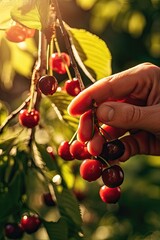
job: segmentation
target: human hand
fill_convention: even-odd
[[[92,155],[100,155],[104,141],[104,137],[97,132],[93,136],[93,117],[90,110],[93,108],[93,99],[97,105],[96,115],[99,122],[103,124],[102,126],[112,139],[120,137],[125,146],[125,151],[122,157],[120,157],[119,161],[125,161],[130,157],[137,154],[160,155],[160,125],[159,121],[160,117],[160,69],[159,67],[149,63],[143,63],[127,70],[102,79],[84,90],[76,97],[73,100],[69,106],[68,111],[73,116],[80,116],[77,138],[81,141],[88,142],[87,146],[89,151]],[[128,136],[123,134],[129,132]]]

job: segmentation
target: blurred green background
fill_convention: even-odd
[[[98,195],[99,187],[99,183],[84,183],[78,187],[84,189],[85,196],[80,202],[84,224],[83,228],[86,235],[86,240],[160,240],[160,158],[151,156],[137,156],[122,164],[125,174],[125,180],[122,186],[122,196],[118,204],[111,205],[107,205],[101,202]],[[140,63],[148,61],[160,66],[160,0],[59,0],[61,10],[63,19],[72,27],[83,28],[97,35],[107,43],[112,55],[112,71],[115,73]],[[2,61],[6,56],[6,52],[10,56],[10,50],[2,40],[0,50],[1,54],[0,65],[1,69],[0,96],[0,100],[4,101],[10,110],[18,106],[19,102],[23,95],[28,90],[30,82],[28,77],[29,73],[24,71],[29,65],[31,69],[36,56],[36,45],[28,43],[28,48],[26,53],[28,62],[24,62],[23,71],[17,67],[19,64],[13,69],[9,69],[3,65]],[[43,210],[47,216],[51,215],[53,211],[44,209]],[[42,239],[38,233],[35,239]],[[29,235],[26,239],[32,239]],[[6,47],[4,55],[4,46]]]

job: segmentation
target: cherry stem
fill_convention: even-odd
[[[78,130],[76,130],[76,131],[73,135],[69,142],[69,145],[76,139]]]
[[[97,157],[100,159],[109,167],[111,166],[108,162],[107,160],[100,156]]]
[[[58,3],[58,0],[52,0],[54,3],[55,8],[57,15],[57,17],[59,21],[61,31],[64,38],[64,40],[66,47],[71,59],[71,63],[75,73],[75,75],[79,82],[81,91],[85,88],[85,87],[82,80],[80,73],[78,69],[78,67],[74,57],[73,51],[72,49],[70,40],[67,32],[64,26],[63,20],[62,19],[61,14]]]

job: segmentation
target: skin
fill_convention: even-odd
[[[93,136],[93,99],[96,104],[96,116],[99,123],[104,127],[106,132],[105,136],[109,140],[120,137],[125,146],[125,152],[119,161],[125,161],[131,157],[138,154],[155,155],[160,155],[160,101],[160,68],[157,66],[150,63],[143,63],[119,73],[110,76],[100,80],[84,90],[77,96],[73,99],[68,108],[69,114],[73,116],[80,116],[78,131],[78,141],[87,142],[88,151],[93,155],[99,155],[101,152],[104,139],[99,132],[95,131]]]

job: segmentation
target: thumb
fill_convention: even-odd
[[[125,129],[129,130],[130,129],[139,129],[148,131],[153,133],[154,134],[159,134],[160,130],[160,126],[158,122],[160,118],[160,106],[159,104],[151,106],[138,106],[126,103],[118,102],[106,102],[102,104],[97,108],[97,117],[99,121],[103,123],[111,126]]]

